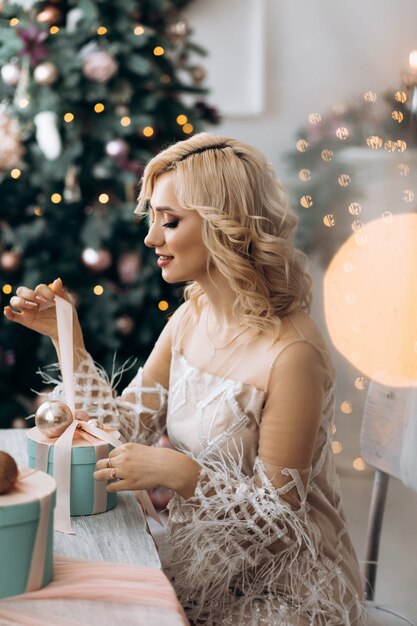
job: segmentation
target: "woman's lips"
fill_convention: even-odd
[[[160,255],[158,258],[157,263],[158,267],[162,268],[167,266],[173,259],[173,257],[172,256],[168,256]]]

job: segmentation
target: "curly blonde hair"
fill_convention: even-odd
[[[311,280],[307,271],[307,257],[294,246],[294,235],[298,220],[289,205],[288,198],[274,172],[261,153],[251,146],[230,138],[217,136],[204,132],[195,135],[189,139],[175,143],[158,154],[147,164],[142,178],[136,213],[146,214],[157,176],[169,171],[175,172],[175,190],[180,207],[198,211],[203,221],[202,239],[209,252],[210,259],[229,282],[236,294],[235,313],[243,318],[248,324],[261,330],[279,327],[280,319],[300,307],[309,312],[311,300]],[[199,308],[203,291],[194,281],[185,287],[184,296]]]

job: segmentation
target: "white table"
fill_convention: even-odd
[[[118,504],[114,509],[105,513],[89,516],[71,517],[72,525],[76,535],[68,535],[58,532],[54,532],[54,554],[75,558],[93,560],[100,560],[141,565],[160,568],[161,564],[155,544],[148,530],[146,519],[141,508],[132,494],[128,492],[118,494]],[[4,450],[12,455],[19,466],[27,467],[26,429],[6,429],[0,431],[0,449]]]

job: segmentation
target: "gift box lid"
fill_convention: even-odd
[[[39,502],[42,498],[51,497],[52,509],[55,505],[57,484],[54,478],[43,471],[25,469],[20,470],[18,479],[15,485],[9,492],[0,495],[0,528],[14,524],[25,523],[38,519],[40,510],[40,506]]]
[[[102,446],[109,446],[106,442],[90,435],[87,440],[79,435],[76,430],[72,443],[71,458],[71,463],[76,465],[81,464],[96,464],[96,448]],[[29,457],[36,457],[36,448],[37,444],[50,446],[49,457],[49,462],[53,463],[54,445],[57,439],[48,438],[35,426],[27,431],[27,446]],[[118,437],[119,432],[111,430],[112,435]],[[110,450],[114,447],[110,445]]]

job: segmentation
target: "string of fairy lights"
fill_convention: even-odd
[[[413,187],[410,151],[417,146],[417,50],[413,50],[409,57],[409,65],[403,76],[403,86],[392,93],[392,101],[398,105],[383,111],[390,116],[390,120],[399,127],[407,121],[408,125],[407,133],[399,132],[400,138],[384,137],[384,132],[376,133],[378,124],[368,124],[369,134],[364,133],[361,126],[361,139],[351,141],[356,129],[352,120],[361,106],[353,110],[349,123],[345,122],[352,112],[346,104],[335,105],[327,117],[317,112],[313,112],[308,115],[308,122],[295,146],[297,155],[296,162],[298,166],[297,177],[302,186],[309,186],[318,172],[313,172],[313,167],[324,167],[331,162],[336,160],[345,149],[347,144],[358,146],[370,153],[381,151],[392,157],[396,176],[404,181],[399,193],[399,206],[410,207],[410,211],[416,210],[411,207],[417,196],[417,190]],[[298,193],[298,201],[301,208],[301,219],[304,211],[318,211],[317,220],[321,218],[321,228],[330,229],[337,229],[339,218],[337,211],[322,211],[323,202],[309,191]],[[356,199],[351,198],[345,207],[351,219],[350,227],[352,236],[357,246],[365,246],[369,237],[364,233],[365,207]],[[355,182],[350,172],[336,171],[336,178],[339,188],[347,188]],[[362,95],[365,106],[375,106],[383,100],[373,91],[367,91]],[[365,375],[355,376],[354,386],[359,392],[366,391],[370,381]],[[353,403],[347,399],[342,399],[337,407],[343,415],[351,415],[354,410]],[[333,426],[333,433],[335,437],[332,443],[333,454],[338,455],[343,451],[343,444],[336,435],[336,426]],[[362,472],[367,468],[362,456],[358,456],[350,462],[355,471]],[[393,221],[393,212],[383,207],[379,216],[387,225]],[[355,270],[354,263],[346,261],[342,270],[347,274]],[[356,294],[349,292],[345,298],[347,305],[352,304]],[[370,113],[373,123],[379,118],[376,114]],[[311,155],[311,150],[315,151],[316,161]],[[345,212],[340,221],[344,224]],[[404,106],[407,111],[407,119],[404,113]],[[343,158],[339,159],[342,168]],[[349,360],[354,364],[354,358]]]

